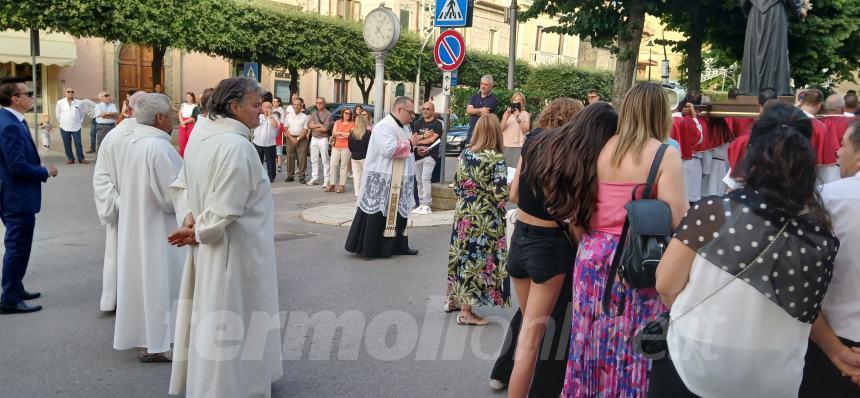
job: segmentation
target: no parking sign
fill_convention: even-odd
[[[465,57],[465,45],[463,37],[456,30],[447,30],[442,32],[436,41],[434,49],[434,57],[438,68],[445,72],[450,72],[456,70],[462,63]]]

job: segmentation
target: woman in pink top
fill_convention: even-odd
[[[520,92],[515,92],[511,98],[511,106],[504,113],[502,117],[501,124],[504,146],[504,154],[506,163],[508,167],[516,167],[518,162],[525,138],[530,129],[530,115],[525,109],[525,100],[524,95]]]
[[[652,83],[643,83],[631,88],[620,107],[618,132],[607,143],[597,158],[597,198],[591,205],[595,211],[588,229],[582,236],[575,262],[573,282],[571,345],[564,390],[564,397],[643,397],[647,395],[650,361],[636,353],[632,344],[635,333],[646,323],[665,310],[655,289],[631,289],[621,280],[615,281],[610,308],[617,308],[620,301],[625,303],[623,314],[611,317],[602,312],[601,300],[609,269],[627,213],[623,206],[629,201],[633,189],[646,181],[648,172],[657,150],[667,139],[672,126],[671,113],[666,95],[661,87]],[[671,206],[673,226],[677,226],[688,208],[681,159],[678,151],[671,147],[665,153],[656,180],[657,197]]]

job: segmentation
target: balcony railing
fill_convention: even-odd
[[[532,63],[539,65],[564,64],[569,64],[576,65],[578,60],[577,61],[577,57],[548,53],[540,51],[532,52]]]

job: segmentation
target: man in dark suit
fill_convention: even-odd
[[[25,313],[39,311],[42,307],[38,305],[29,305],[24,301],[38,298],[41,294],[37,292],[27,292],[22,283],[27,267],[31,251],[35,221],[35,214],[39,212],[41,204],[41,183],[58,174],[57,168],[49,164],[47,168],[40,165],[40,158],[23,115],[31,109],[33,104],[33,92],[29,91],[23,79],[13,78],[0,80],[0,129],[0,217],[6,229],[4,242],[5,248],[2,272],[2,295],[0,295],[0,314]]]

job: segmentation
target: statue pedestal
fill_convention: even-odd
[[[718,117],[722,118],[729,117],[737,117],[758,118],[759,114],[758,109],[757,97],[753,96],[738,96],[737,98],[728,100],[724,102],[706,104],[695,106],[697,113],[704,117]],[[791,96],[780,96],[777,101],[790,104],[794,104],[795,98]]]
[[[432,184],[431,187],[432,202],[431,206],[433,210],[454,210],[456,207],[457,198],[452,188],[447,184]]]

